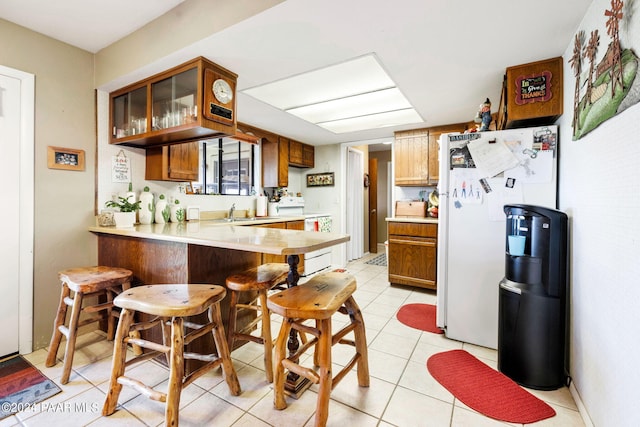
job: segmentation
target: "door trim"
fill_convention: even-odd
[[[20,218],[19,231],[19,323],[19,353],[24,355],[33,351],[33,275],[34,262],[33,258],[34,248],[34,179],[35,141],[34,132],[35,88],[35,75],[0,65],[0,74],[15,78],[21,81],[20,97],[21,101],[20,146],[20,168],[19,187],[20,191],[19,214]]]

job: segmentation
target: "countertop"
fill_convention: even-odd
[[[304,216],[290,217],[275,217],[244,221],[239,221],[233,225],[226,222],[211,220],[190,221],[182,223],[155,224],[145,225],[140,224],[130,228],[103,227],[97,226],[89,227],[89,231],[97,233],[184,243],[238,250],[283,255],[302,254],[328,247],[351,240],[348,234],[334,233],[319,233],[311,231],[292,230],[263,227],[248,227],[243,225],[252,225],[286,221],[303,220]]]
[[[402,222],[419,223],[423,223],[438,224],[438,218],[424,217],[425,218],[415,217],[388,217],[384,219],[388,222]]]

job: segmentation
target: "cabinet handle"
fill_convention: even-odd
[[[407,240],[390,238],[389,241],[388,239],[389,244],[410,245],[421,246],[432,247],[436,247],[437,245],[437,240],[433,239],[427,240]]]

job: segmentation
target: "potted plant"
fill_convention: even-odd
[[[117,228],[125,228],[134,226],[136,219],[136,213],[140,208],[141,201],[132,202],[126,197],[118,197],[118,201],[112,200],[106,202],[105,206],[113,208],[118,208],[119,212],[114,212],[114,217]]]

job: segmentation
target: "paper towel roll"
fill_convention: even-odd
[[[263,217],[267,216],[267,202],[268,200],[266,196],[257,196],[256,203],[256,216],[259,217]]]

